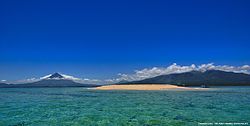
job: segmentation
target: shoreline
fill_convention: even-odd
[[[94,89],[99,90],[208,90],[208,88],[200,88],[184,87],[168,84],[163,84],[165,85],[161,84],[129,84],[123,85],[123,84],[121,85],[106,85],[94,88]]]

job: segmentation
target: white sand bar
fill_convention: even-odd
[[[189,89],[193,90],[193,89],[195,90],[200,89],[204,90],[206,88],[194,88],[184,87],[178,86],[167,84],[127,84],[125,85],[108,85],[95,88],[95,89],[102,90],[169,90],[178,89],[191,90]]]

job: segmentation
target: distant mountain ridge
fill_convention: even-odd
[[[129,82],[124,80],[124,81],[119,82],[118,84],[170,84],[182,86],[199,86],[203,85],[214,86],[250,86],[250,75],[248,74],[240,73],[228,72],[217,70],[208,70],[203,72],[201,71],[193,71],[189,72],[172,74],[164,75],[157,76],[152,78],[148,78],[143,80]],[[39,87],[97,87],[102,85],[90,84],[84,84],[77,82],[73,81],[77,79],[79,79],[71,76],[63,75],[59,73],[55,73],[44,77],[40,80],[35,82],[20,84],[7,84],[3,82],[0,83],[0,88],[20,88]]]
[[[182,73],[165,75],[162,75],[151,78],[146,79],[142,80],[129,82],[123,83],[118,83],[121,84],[171,84],[183,86],[198,86],[202,85],[219,86],[250,86],[250,75],[248,74],[240,73],[228,72],[217,70],[208,70],[204,72],[198,71],[194,71]]]
[[[10,84],[0,83],[0,88],[21,88],[38,87],[97,87],[101,85],[91,84],[84,84],[76,82],[71,79],[66,78],[62,75],[58,73],[55,73],[51,75],[45,78],[44,78],[41,80],[35,82],[22,84]]]

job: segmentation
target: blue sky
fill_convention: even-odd
[[[13,80],[32,77],[37,77],[55,72],[60,72],[79,77],[94,78],[98,78],[102,79],[115,77],[119,73],[130,73],[137,69],[150,68],[156,66],[167,66],[176,63],[184,65],[208,63],[212,62],[216,64],[238,66],[246,64],[250,64],[250,2],[247,0],[229,0],[185,1],[168,1],[164,0],[160,1],[138,1],[134,0],[130,1],[109,1],[97,0],[85,1],[41,0],[19,1],[7,0],[0,2],[0,79]]]

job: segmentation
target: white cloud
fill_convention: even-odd
[[[12,83],[17,84],[28,83],[35,82],[41,80],[38,78],[33,78],[35,77],[31,78],[21,80],[18,80],[13,82],[9,82]]]
[[[94,79],[85,78],[75,81],[78,82],[88,84],[98,84],[102,83],[102,80]]]
[[[178,64],[174,63],[173,64],[167,67],[159,67],[147,68],[140,70],[135,70],[133,74],[123,74],[119,73],[118,75],[119,77],[115,79],[109,79],[109,82],[113,82],[113,83],[121,81],[133,81],[140,80],[157,76],[162,75],[172,74],[177,73],[181,73],[188,72],[196,70],[197,71],[201,71],[203,72],[209,70],[218,70],[230,72],[243,73],[250,74],[250,66],[248,65],[238,66],[220,65],[214,65],[213,63],[203,64],[197,66],[193,64],[186,66],[176,65]]]
[[[51,76],[53,74],[51,74],[47,75],[39,78],[41,79],[45,79]]]
[[[68,75],[62,74],[61,74],[65,79],[73,80],[78,81],[82,79],[78,78]]]
[[[6,80],[1,80],[2,82],[6,82]]]

